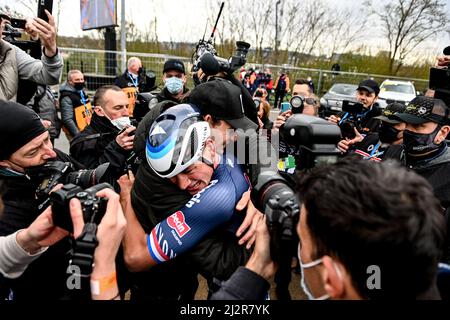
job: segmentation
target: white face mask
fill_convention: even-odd
[[[122,118],[113,119],[115,120],[110,120],[112,124],[120,130],[121,130],[129,126],[131,126],[130,118],[128,117],[120,117]]]
[[[301,283],[300,283],[303,290],[307,296],[309,300],[326,300],[330,298],[329,294],[325,294],[319,297],[315,298],[308,285],[306,282],[305,277],[305,269],[311,268],[318,265],[322,263],[322,258],[313,261],[305,264],[302,263],[300,251],[300,245],[299,243],[298,250],[298,257],[300,265],[301,271]],[[335,264],[335,268],[338,275],[341,280],[342,276],[337,266]]]

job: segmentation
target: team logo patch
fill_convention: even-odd
[[[178,235],[180,238],[182,237],[192,229],[187,225],[185,221],[185,217],[182,211],[178,211],[168,217],[167,222],[169,226],[170,227],[175,230]]]
[[[428,110],[424,107],[420,107],[418,110],[418,112],[420,115],[424,115],[427,111]]]

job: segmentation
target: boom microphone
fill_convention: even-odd
[[[220,70],[220,65],[212,54],[208,52],[205,52],[202,57],[199,65],[203,71],[206,75],[216,75]]]

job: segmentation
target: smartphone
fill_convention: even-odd
[[[119,131],[120,132],[116,135],[119,135],[123,133],[123,132],[129,128],[128,126]],[[128,135],[128,136],[132,136],[134,135],[136,130],[131,131]]]
[[[47,22],[48,22],[48,18],[45,12],[45,10],[49,11],[50,14],[52,14],[53,0],[38,0],[38,18],[40,18]]]
[[[11,21],[11,25],[13,28],[20,29],[25,29],[26,24],[26,20],[22,19],[18,19],[12,18]]]
[[[288,102],[283,102],[282,104],[281,102],[280,113],[281,113],[285,112],[289,110],[291,110],[291,104]]]

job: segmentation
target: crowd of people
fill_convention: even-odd
[[[442,277],[450,260],[450,179],[450,154],[446,139],[450,129],[449,108],[442,100],[427,96],[418,96],[407,105],[392,102],[383,109],[376,104],[380,90],[377,81],[367,79],[359,83],[354,97],[362,109],[359,113],[343,112],[322,120],[319,116],[320,104],[311,79],[296,79],[291,87],[288,71],[281,72],[274,81],[270,70],[242,69],[237,77],[223,70],[213,75],[203,73],[200,66],[197,86],[190,89],[186,86],[188,74],[182,61],[170,59],[164,63],[162,78],[164,87],[137,120],[138,94],[145,91],[142,61],[135,57],[129,59],[126,70],[110,85],[102,86],[90,97],[85,89],[84,74],[79,70],[70,70],[60,88],[59,101],[52,100],[47,86],[60,83],[64,63],[57,46],[54,17],[47,12],[48,22],[38,18],[27,21],[26,31],[42,43],[42,55],[36,59],[20,48],[0,39],[0,299],[23,300],[87,299],[118,300],[130,291],[130,299],[138,301],[193,300],[198,288],[198,274],[207,279],[209,299],[265,300],[274,276],[278,300],[290,300],[291,262],[296,260],[301,274],[301,288],[310,299],[449,299],[450,282]],[[280,175],[277,181],[295,193],[289,203],[296,231],[283,251],[283,258],[274,260],[267,214],[273,207],[254,194],[261,187],[262,175]],[[291,139],[296,133],[283,128],[296,119],[305,119],[329,132],[340,132],[334,148],[340,154],[339,161],[303,171],[299,160],[305,152],[315,153]],[[70,143],[68,153],[53,148],[56,131],[62,127]],[[36,83],[36,92],[26,104],[18,94],[23,80]],[[49,101],[45,113],[38,105],[47,94]],[[9,16],[1,15],[0,32],[9,21]],[[288,108],[283,110],[284,97],[292,93]],[[280,112],[272,123],[270,117],[272,108]],[[440,57],[438,67],[446,67],[449,61]],[[61,122],[55,116],[57,103],[61,111]],[[375,270],[373,282],[369,281],[371,271]],[[64,219],[72,228],[61,226]],[[270,102],[271,93],[275,99],[274,106]]]

